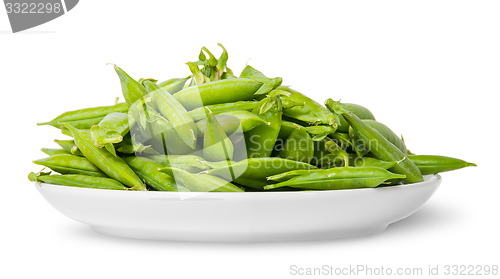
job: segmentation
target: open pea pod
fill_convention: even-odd
[[[96,147],[93,142],[89,130],[79,130],[66,123],[65,127],[72,133],[75,143],[84,156],[93,164],[110,177],[119,181],[133,190],[147,190],[142,181],[126,163],[120,157],[116,157],[107,150]]]
[[[123,137],[128,133],[130,129],[129,125],[128,114],[124,113],[110,113],[97,125],[92,126],[90,130],[91,132],[91,136],[93,140],[95,145],[100,148],[105,148],[112,154],[116,157],[116,151],[113,144],[123,141]]]
[[[262,190],[264,185],[269,184],[266,177],[293,170],[316,169],[315,166],[302,162],[280,158],[272,157],[268,157],[266,158],[251,158],[237,162],[234,162],[230,165],[226,165],[206,171],[206,173],[213,175],[218,176],[227,180],[233,181],[244,186],[259,190]]]
[[[334,168],[306,173],[276,184],[271,184],[264,187],[266,190],[278,188],[287,186],[288,187],[311,190],[336,190],[347,189],[370,188],[376,187],[380,185],[385,181],[391,179],[404,178],[405,175],[392,173],[382,168],[372,167],[340,167],[338,168]]]

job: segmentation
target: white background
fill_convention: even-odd
[[[362,264],[393,267],[423,267],[440,264],[500,264],[498,215],[500,207],[498,133],[500,80],[500,1],[271,1],[82,1],[69,13],[44,25],[12,35],[6,13],[0,8],[1,167],[0,206],[0,278],[290,278],[290,265],[309,267],[325,265],[342,266]],[[383,233],[367,237],[320,242],[268,244],[209,244],[175,243],[119,239],[98,235],[85,226],[59,214],[43,199],[26,177],[28,173],[40,169],[30,161],[43,157],[40,147],[57,147],[51,140],[61,135],[52,127],[37,127],[35,123],[49,120],[64,111],[86,107],[112,104],[121,93],[118,79],[108,62],[116,63],[135,77],[164,79],[187,76],[188,72],[185,62],[196,60],[199,49],[203,44],[216,52],[219,41],[229,50],[229,64],[238,74],[247,62],[270,76],[282,76],[285,83],[322,102],[327,97],[368,106],[378,119],[404,135],[408,146],[414,153],[449,155],[477,163],[479,167],[444,174],[441,187],[423,208],[411,217],[392,225]]]

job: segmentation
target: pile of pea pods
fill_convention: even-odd
[[[50,121],[37,125],[50,125],[60,130],[68,139],[54,141],[61,147],[56,149],[42,148],[48,157],[33,162],[44,167],[41,171],[28,174],[31,181],[68,186],[116,190],[206,192],[333,190],[367,188],[423,182],[423,175],[430,175],[476,165],[459,159],[434,155],[415,155],[408,150],[403,140],[384,124],[376,121],[374,115],[366,108],[357,104],[343,103],[329,99],[322,105],[303,94],[284,85],[280,77],[270,78],[249,65],[237,76],[227,67],[228,53],[221,44],[222,53],[218,59],[206,48],[202,47],[197,62],[187,62],[191,75],[159,82],[150,78],[134,79],[118,66],[113,65],[120,82],[125,102],[110,105],[65,112]]]

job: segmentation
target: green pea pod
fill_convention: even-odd
[[[303,121],[309,123],[329,125],[336,129],[338,124],[338,117],[320,104],[301,93],[287,87],[280,87],[280,89],[290,93],[290,95],[283,98],[290,102],[301,103],[304,105],[300,106],[296,106],[289,108],[283,109],[283,114],[289,117]]]
[[[280,131],[282,119],[281,95],[269,95],[268,97],[260,101],[256,107],[252,112],[270,124],[268,125],[262,125],[255,128],[246,133],[245,134],[245,139],[248,158],[267,157],[271,156]]]
[[[252,99],[255,93],[262,85],[262,83],[249,79],[235,78],[237,79],[230,79],[220,80],[204,84],[186,88],[178,92],[173,95],[186,109],[190,110],[204,106],[225,103],[230,103],[240,101],[247,101]]]
[[[406,175],[392,173],[382,168],[372,167],[341,167],[339,168],[334,168],[307,173],[276,184],[271,184],[264,187],[267,190],[288,186],[288,187],[311,190],[334,190],[349,189],[370,188],[377,187],[385,181],[391,179],[402,178]]]
[[[382,123],[376,121],[371,119],[363,119],[363,121],[371,127],[375,129],[390,142],[400,149],[404,154],[407,154],[407,149],[403,140],[399,137],[388,127]]]
[[[28,177],[30,181],[50,184],[57,185],[77,187],[88,188],[102,189],[113,190],[128,190],[128,188],[122,185],[120,182],[110,178],[88,176],[86,175],[41,175],[40,173],[36,174],[32,172]]]
[[[114,68],[120,80],[123,95],[126,102],[131,105],[135,102],[143,97],[147,92],[145,88],[137,81],[132,78],[124,71],[120,68],[114,64]]]
[[[76,129],[69,124],[65,123],[65,127],[72,133],[76,144],[84,156],[93,164],[110,177],[119,181],[125,185],[131,187],[132,190],[147,190],[141,180],[125,162],[119,157],[115,157],[105,149],[100,149],[94,145],[89,131]]]
[[[203,157],[211,161],[215,161],[232,160],[234,153],[234,148],[231,141],[227,136],[222,127],[213,114],[209,113],[207,120],[207,124],[204,132]]]
[[[181,169],[185,170],[189,172],[199,172],[211,168],[207,161],[203,158],[199,156],[195,155],[157,155],[148,157],[155,162],[160,163],[163,167],[169,165],[172,167]]]
[[[61,154],[33,161],[33,163],[47,167],[59,173],[64,174],[79,174],[100,177],[108,177],[103,172],[84,157],[67,154]]]
[[[123,141],[123,137],[128,133],[130,129],[129,125],[128,114],[122,113],[110,113],[97,125],[92,126],[90,130],[92,139],[97,147],[101,148],[105,147],[110,153],[117,157],[116,152],[113,144]]]
[[[437,173],[455,170],[470,166],[477,166],[476,164],[468,162],[458,159],[450,157],[434,155],[407,155],[415,164],[420,170],[423,175],[437,174]]]
[[[258,101],[240,101],[232,103],[224,103],[205,106],[215,115],[233,111],[239,111],[243,110],[248,111],[252,111],[257,105]],[[205,107],[199,107],[189,111],[190,116],[192,117],[194,121],[198,121],[206,119]]]
[[[192,77],[190,76],[189,76],[185,78],[175,78],[167,80],[158,84],[161,87],[171,94],[174,94],[183,89],[184,86],[187,80],[188,80]]]
[[[375,118],[371,112],[371,111],[361,105],[349,103],[340,103],[341,106],[345,109],[352,112],[356,115],[361,119],[366,119],[375,120]],[[340,132],[347,133],[349,130],[349,125],[343,117],[341,114],[339,117],[340,123],[338,127],[338,131]]]
[[[314,155],[314,144],[310,136],[305,129],[301,128],[293,131],[287,139],[284,144],[283,149],[278,156],[282,158],[308,163],[311,161]]]
[[[382,168],[385,169],[389,169],[396,165],[398,163],[395,161],[383,161],[375,158],[369,157],[359,157],[352,155],[354,154],[349,154],[349,166],[356,167],[365,167],[369,166]]]
[[[230,111],[215,115],[216,120],[218,121],[224,131],[227,135],[231,134],[238,130],[245,132],[249,131],[260,125],[268,125],[268,123],[253,113],[246,111]],[[203,119],[196,123],[200,132],[202,133],[206,130],[207,126],[208,119]]]
[[[306,169],[302,170],[295,170],[289,171],[282,173],[274,175],[267,177],[267,181],[268,180],[276,182],[281,182],[286,181],[294,177],[303,175],[308,174],[313,172],[317,172],[323,170],[321,169]]]
[[[165,167],[161,164],[153,161],[146,158],[140,157],[131,156],[129,157],[125,157],[124,160],[140,178],[146,182],[146,184],[158,191],[177,191],[177,187],[174,179],[170,176],[164,173],[158,171],[158,168]]]
[[[63,130],[64,126],[61,123],[67,123],[71,125],[80,129],[89,129],[93,125],[97,124],[108,114],[114,112],[127,112],[129,108],[126,103],[119,103],[113,106],[105,106],[99,107],[89,108],[66,112],[60,115],[52,120],[48,122],[43,123],[39,123],[36,125],[50,125]]]
[[[158,111],[168,120],[175,130],[183,140],[191,149],[195,149],[198,131],[195,122],[186,110],[174,97],[154,83],[146,80],[144,84],[150,93],[152,103]]]
[[[233,181],[244,186],[259,190],[262,190],[264,185],[269,184],[266,177],[293,170],[308,169],[316,169],[315,166],[302,162],[280,158],[272,157],[268,157],[266,158],[252,158],[233,163],[230,166],[228,165],[206,171],[206,173],[217,176],[227,180],[233,180],[233,174],[235,178]]]
[[[242,189],[231,183],[225,180],[218,177],[207,174],[193,174],[184,170],[179,169],[170,167],[158,169],[161,171],[166,173],[175,178],[175,181],[183,185],[191,191],[194,192],[244,192]]]
[[[41,151],[50,156],[57,155],[65,154],[69,154],[70,155],[71,153],[63,149],[58,149],[46,148],[42,148]]]
[[[423,178],[421,173],[417,166],[399,149],[390,142],[375,129],[369,126],[353,113],[345,109],[336,102],[328,98],[326,105],[330,110],[343,115],[346,120],[353,129],[356,135],[365,142],[369,150],[375,158],[386,161],[397,161],[398,163],[390,169],[393,172],[405,175],[407,177],[403,180],[408,183],[423,182]]]

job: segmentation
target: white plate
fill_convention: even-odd
[[[356,236],[381,232],[390,224],[411,215],[427,201],[439,186],[442,178],[438,175],[426,176],[424,182],[406,185],[368,189],[324,191],[278,192],[219,193],[211,192],[206,193],[150,192],[89,189],[36,183],[37,188],[47,201],[63,214],[73,219],[89,225],[97,232],[120,237],[182,241],[242,242],[267,241],[290,241],[327,239]]]

